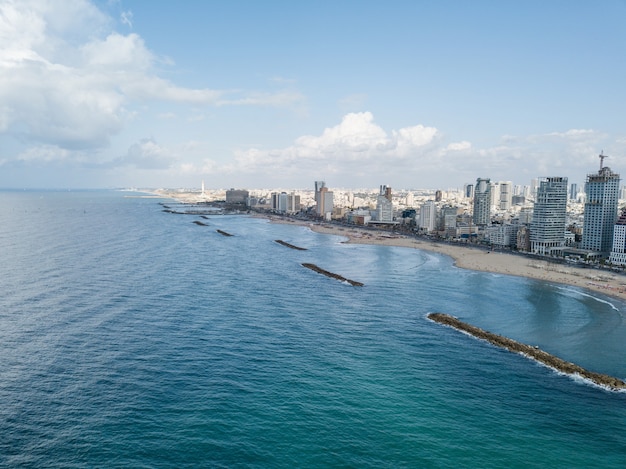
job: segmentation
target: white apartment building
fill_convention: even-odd
[[[530,230],[530,252],[542,255],[551,255],[563,247],[565,243],[565,234],[567,208],[568,186],[566,177],[548,177],[539,181]]]
[[[609,258],[610,262],[615,265],[626,265],[626,208],[623,210],[614,227],[612,249]]]
[[[436,214],[437,210],[436,205],[434,201],[428,201],[420,206],[420,211],[419,224],[419,228],[427,232],[435,231],[436,227]]]

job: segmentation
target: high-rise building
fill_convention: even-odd
[[[290,213],[295,213],[300,211],[301,207],[300,199],[300,195],[296,195],[295,192],[291,192],[288,196],[287,203],[287,211]]]
[[[498,208],[501,210],[508,210],[511,208],[512,204],[513,189],[513,185],[511,181],[505,181],[499,183],[500,190]]]
[[[540,180],[536,196],[530,230],[530,251],[537,254],[546,255],[554,254],[556,250],[563,247],[565,243],[565,234],[568,190],[567,177],[549,177]]]
[[[384,223],[391,223],[393,220],[393,211],[392,196],[391,187],[385,185],[381,185],[379,194],[377,198],[376,217],[376,221]]]
[[[315,181],[315,192],[316,210],[316,214],[324,218],[329,218],[333,210],[333,192],[329,191],[326,186],[324,181]]]
[[[444,230],[452,229],[456,229],[457,221],[458,207],[445,207],[441,210],[443,221],[442,225]]]
[[[436,205],[434,201],[428,201],[421,205],[420,210],[419,228],[427,232],[433,232],[436,228]]]
[[[612,172],[609,167],[602,166],[597,174],[588,174],[585,186],[586,200],[584,210],[584,218],[581,248],[607,255],[611,251],[613,240],[613,232],[617,216],[620,175]]]
[[[528,197],[533,199],[534,201],[536,196],[537,190],[539,186],[539,178],[535,178],[531,180]]]
[[[626,208],[624,208],[621,213],[614,227],[613,240],[612,248],[609,259],[610,262],[615,265],[626,265]]]
[[[472,184],[466,184],[464,188],[464,195],[465,197],[470,199],[473,198],[474,194],[474,185]]]
[[[500,193],[500,182],[491,182],[490,185],[490,203],[493,209],[498,209],[499,207]]]
[[[480,226],[485,226],[491,223],[491,213],[490,209],[491,203],[491,188],[490,179],[486,178],[478,178],[474,190],[473,219],[473,223]]]
[[[578,191],[577,185],[576,183],[572,183],[570,187],[570,194],[569,196],[570,200],[575,200],[577,199]]]

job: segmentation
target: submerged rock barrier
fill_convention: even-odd
[[[201,221],[195,220],[197,221],[193,221],[194,224],[201,226],[208,226],[207,224]]]
[[[492,344],[515,353],[521,353],[557,371],[570,375],[578,375],[600,386],[606,387],[612,390],[617,390],[626,389],[626,382],[620,379],[607,375],[590,371],[583,368],[573,363],[563,360],[540,349],[536,346],[532,346],[518,342],[512,339],[489,332],[464,322],[450,315],[439,313],[430,313],[426,316],[431,320],[467,333],[477,338],[485,340]]]
[[[307,248],[300,247],[286,242],[282,240],[275,240],[275,242],[282,245],[292,249],[304,251],[305,250],[307,250]]]
[[[321,268],[314,264],[308,263],[303,263],[302,266],[324,275],[331,278],[346,282],[353,286],[364,286],[364,284],[360,282],[348,279],[342,276],[328,271]]]
[[[229,236],[227,237],[233,236],[233,235],[229,233],[219,229],[215,230],[220,234],[224,236]]]

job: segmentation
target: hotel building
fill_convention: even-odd
[[[567,208],[568,188],[568,181],[566,177],[549,177],[540,179],[535,202],[530,230],[530,251],[536,254],[545,255],[553,255],[564,246]]]
[[[617,217],[620,175],[612,172],[609,167],[601,167],[597,174],[588,174],[585,186],[586,200],[584,210],[584,219],[581,248],[599,253],[607,256],[611,250],[613,242],[613,232]]]

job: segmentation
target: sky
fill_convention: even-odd
[[[475,181],[479,177],[525,185],[536,177],[565,176],[582,187],[586,174],[599,170],[601,152],[608,156],[603,164],[626,176],[626,0],[575,1],[346,0],[187,0],[183,2],[132,0],[0,0],[0,188],[196,188],[204,181],[206,188],[312,188],[314,180],[324,180],[329,188],[374,188],[384,184],[399,189],[453,189]]]

